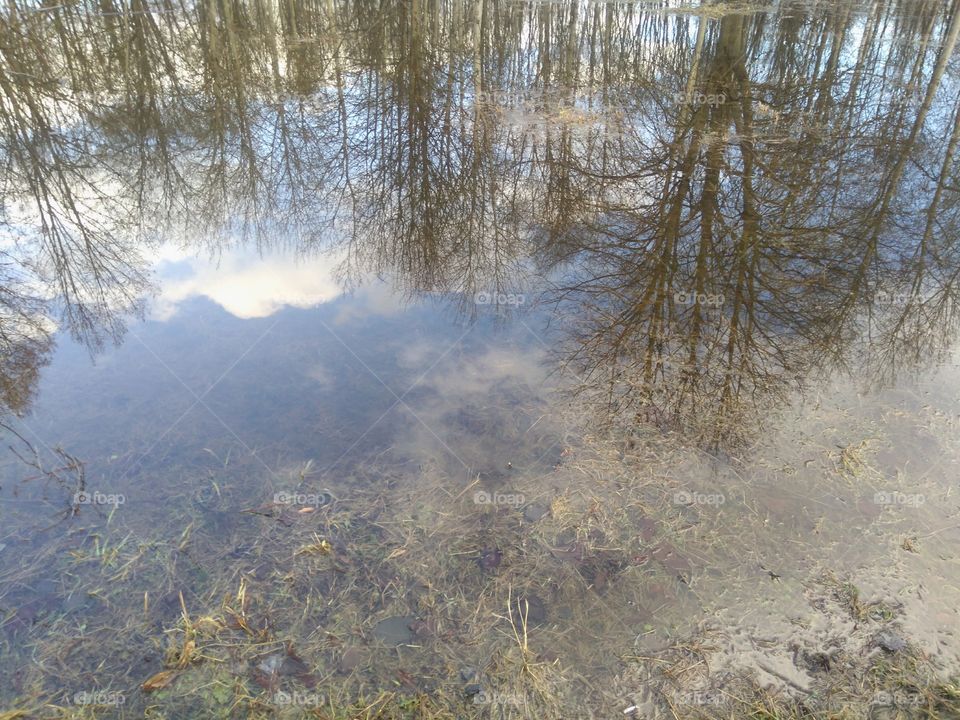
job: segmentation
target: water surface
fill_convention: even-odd
[[[958,200],[957,2],[836,2],[827,3],[299,2],[9,4],[0,20],[0,274],[0,404],[5,438],[0,487],[0,631],[1,703],[37,716],[141,716],[149,706],[174,716],[231,716],[407,717],[610,717],[633,705],[652,718],[680,706],[689,717],[711,717],[743,689],[729,678],[753,677],[753,690],[862,718],[892,706],[883,683],[858,693],[826,689],[823,658],[906,657],[901,638],[947,677],[957,675],[956,497]],[[679,685],[656,670],[677,647],[710,648],[712,673]]]

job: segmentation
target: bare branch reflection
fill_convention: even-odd
[[[125,319],[140,309],[149,291],[150,253],[165,241],[217,252],[237,242],[309,255],[336,248],[346,253],[339,277],[349,286],[372,274],[387,276],[412,296],[432,292],[454,297],[473,315],[475,292],[510,293],[549,283],[564,320],[562,361],[574,368],[607,423],[655,424],[718,446],[747,440],[763,413],[828,370],[864,366],[878,383],[938,357],[949,347],[956,324],[957,147],[960,131],[956,86],[957,2],[884,0],[857,15],[848,3],[826,6],[795,2],[744,13],[664,12],[631,4],[332,2],[75,2],[46,7],[13,0],[0,19],[0,143],[5,271],[2,328],[5,406],[24,409],[57,323],[91,346],[122,337]]]

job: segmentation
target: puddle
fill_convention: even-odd
[[[955,340],[958,110],[955,57],[960,13],[947,2],[689,3],[443,2],[370,8],[358,3],[128,7],[9,4],[0,23],[0,153],[5,163],[0,229],[0,622],[0,717],[300,717],[467,718],[826,716],[959,716],[957,431],[960,407]]]

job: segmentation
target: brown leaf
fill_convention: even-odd
[[[166,670],[157,673],[144,682],[141,687],[144,692],[151,692],[165,688],[171,684],[178,674],[176,670]]]
[[[279,675],[271,672],[265,672],[259,668],[253,668],[251,672],[251,676],[254,683],[266,690],[273,692],[278,689],[280,681]]]
[[[667,542],[661,542],[651,549],[651,557],[662,565],[667,569],[675,573],[680,573],[685,576],[689,574],[691,567],[689,560],[681,554],[674,546]]]
[[[414,690],[418,688],[417,682],[413,675],[403,670],[397,670],[395,675],[398,682],[409,689]]]

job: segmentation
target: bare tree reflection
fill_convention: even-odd
[[[50,328],[46,326],[43,319],[46,308],[43,299],[23,294],[24,284],[16,263],[9,258],[1,258],[0,263],[0,408],[19,414],[26,411],[37,385],[41,368],[47,364],[52,343]]]
[[[606,418],[684,429],[716,446],[744,439],[759,415],[823,370],[850,367],[869,344],[867,368],[879,382],[946,351],[955,326],[958,109],[956,99],[957,2],[882,0],[857,13],[849,2],[820,7],[797,1],[735,13],[664,11],[617,3],[366,2],[282,3],[259,1],[75,2],[46,7],[12,0],[0,20],[0,147],[4,234],[31,253],[11,255],[2,340],[10,339],[7,406],[22,407],[31,375],[49,351],[49,316],[93,347],[123,334],[123,320],[143,302],[151,248],[171,240],[216,251],[235,241],[312,253],[339,247],[346,255],[340,274],[348,285],[371,273],[390,276],[409,293],[440,292],[460,298],[472,313],[475,292],[520,292],[538,277],[557,281],[567,339],[563,357],[585,381],[579,391],[599,399]],[[28,343],[19,329],[28,318],[39,333]],[[38,280],[44,292],[20,291]]]
[[[838,59],[848,17],[842,13],[824,19],[823,28],[840,34],[821,33],[816,60],[774,56],[770,68],[753,68],[749,40],[757,32],[745,15],[725,15],[706,39],[698,33],[690,78],[665,76],[662,86],[681,88],[657,115],[638,102],[639,126],[671,129],[671,135],[638,135],[633,152],[620,160],[620,170],[580,163],[574,171],[597,182],[598,211],[585,217],[570,256],[578,261],[576,275],[559,296],[585,308],[583,325],[569,348],[569,360],[587,380],[580,389],[603,400],[614,418],[628,417],[693,432],[712,446],[744,440],[760,419],[756,409],[776,404],[791,387],[803,388],[817,369],[846,365],[869,338],[871,372],[887,379],[898,364],[910,366],[946,351],[954,318],[955,221],[938,212],[957,143],[938,143],[938,126],[924,134],[926,120],[956,40],[957,20],[937,26],[944,39],[911,116],[895,101],[896,113],[881,114],[888,88],[861,89],[858,64],[850,81],[838,77]],[[922,232],[912,220],[926,160],[939,172]],[[920,88],[922,63],[910,58],[910,87]],[[873,61],[895,69],[902,54]],[[931,248],[933,222],[947,230]],[[904,178],[909,162],[917,164],[913,177]],[[929,45],[930,21],[922,41]],[[787,47],[811,47],[807,40]]]

